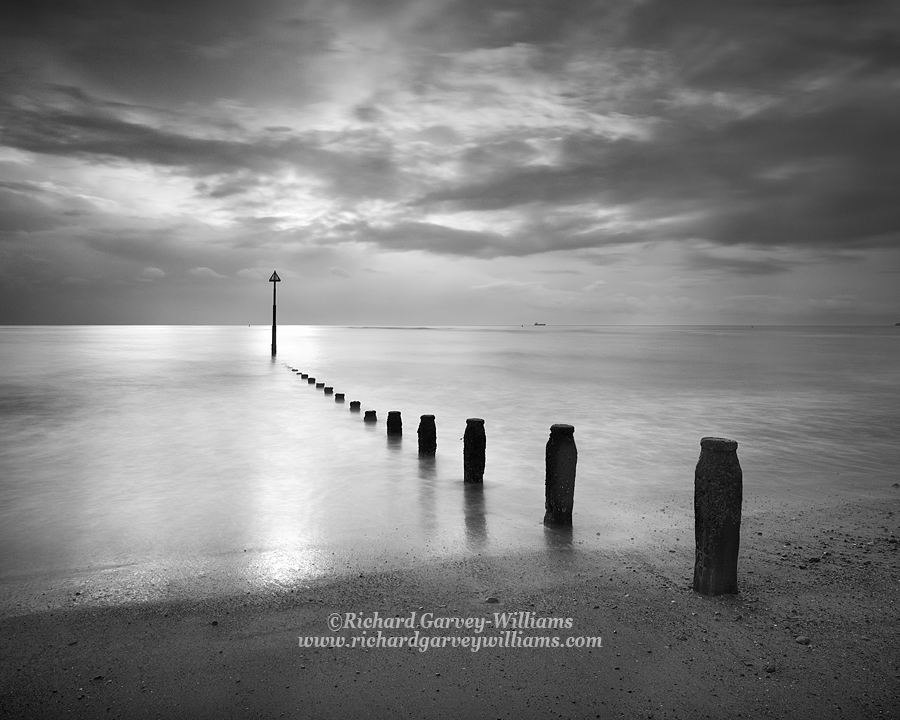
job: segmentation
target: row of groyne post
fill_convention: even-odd
[[[705,595],[733,594],[738,592],[737,576],[742,502],[742,471],[737,455],[738,443],[732,439],[717,437],[703,437],[700,442],[701,450],[694,477],[695,555],[692,590]],[[575,427],[569,424],[552,424],[545,450],[545,502],[544,525],[553,528],[568,528],[572,526],[577,459],[578,455],[574,437]],[[481,418],[468,418],[463,436],[463,483],[484,483],[486,450],[485,420]],[[434,414],[421,415],[418,427],[418,453],[420,457],[435,456],[437,449],[437,434]],[[345,402],[345,393],[334,393],[334,388],[289,365],[284,366],[339,403]],[[388,411],[386,423],[387,437],[401,437],[403,430],[401,412]],[[376,410],[364,410],[364,423],[377,423]],[[350,412],[361,413],[361,401],[355,400],[349,403]]]

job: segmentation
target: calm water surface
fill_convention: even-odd
[[[269,327],[68,327],[0,328],[0,583],[83,572],[122,573],[134,594],[147,578],[163,585],[169,576],[213,577],[223,567],[238,568],[235,582],[286,584],[345,567],[408,564],[456,554],[537,547],[546,541],[542,528],[544,448],[551,423],[575,424],[579,454],[575,514],[575,535],[631,531],[648,510],[689,508],[700,437],[717,434],[737,439],[746,497],[798,497],[882,488],[896,481],[900,457],[900,328],[541,327],[459,328],[279,327],[279,358],[269,358]],[[483,491],[462,486],[462,436],[467,416],[486,419],[487,466]],[[439,453],[433,461],[419,461],[416,449],[417,418],[426,412],[436,415]],[[346,393],[347,404],[338,404],[285,367],[285,362]],[[401,410],[405,426],[402,442],[389,443],[383,426],[388,410]],[[378,412],[379,424],[367,425],[347,408],[355,398]]]

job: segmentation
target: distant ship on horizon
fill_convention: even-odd
[[[545,323],[536,322],[535,321],[534,326],[544,326],[547,324]]]

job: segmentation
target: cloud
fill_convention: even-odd
[[[784,273],[797,265],[798,261],[774,257],[756,258],[728,256],[694,249],[685,256],[685,264],[692,269],[701,270],[723,271],[727,273],[733,273],[745,276],[752,275],[770,275]]]
[[[189,270],[189,273],[197,277],[208,278],[223,279],[227,277],[218,273],[211,269],[206,267],[196,267]]]
[[[581,270],[563,269],[536,269],[531,271],[538,274],[557,275],[579,275],[583,274]]]
[[[713,293],[722,282],[746,280],[740,292],[769,297],[772,284],[826,271],[840,287],[820,297],[857,293],[863,309],[870,289],[838,276],[837,260],[853,256],[857,266],[890,266],[900,245],[900,145],[895,140],[900,114],[896,85],[900,72],[900,20],[890,0],[840,2],[699,2],[561,0],[550,3],[513,3],[497,0],[283,2],[279,0],[167,3],[102,0],[84,5],[23,6],[0,30],[0,245],[38,279],[69,277],[158,279],[140,268],[188,268],[193,277],[239,277],[264,283],[272,268],[308,267],[322,281],[346,276],[344,268],[378,268],[401,262],[391,293],[410,292],[424,268],[456,287],[527,291],[534,302],[593,310],[604,296],[610,313],[626,315],[633,282],[643,287],[678,273],[694,293]],[[584,264],[616,268],[578,291],[527,285],[526,277],[577,274]],[[666,310],[640,297],[635,317]],[[704,307],[695,297],[672,304],[672,313]],[[507,286],[485,284],[484,277],[507,277]],[[681,298],[658,288],[658,298]]]
[[[779,295],[744,295],[727,297],[722,306],[735,318],[760,317],[774,319],[778,322],[795,322],[799,319],[816,322],[820,322],[829,318],[846,321],[847,319],[889,317],[896,312],[896,304],[864,299],[855,294],[839,294],[826,297],[813,297],[801,298]]]
[[[287,269],[281,269],[275,270],[271,267],[258,267],[239,269],[235,274],[239,277],[250,280],[259,281],[268,281],[273,272],[277,272],[279,276],[282,280],[291,279],[302,279],[303,275],[294,271]],[[278,263],[283,267],[284,263]]]
[[[344,22],[332,14],[285,17],[276,6],[265,5],[239,18],[230,9],[206,31],[207,10],[186,8],[177,35],[200,64],[215,60],[223,71],[245,46],[220,28],[230,19],[245,31],[278,35],[275,18],[302,33],[327,25],[343,56],[366,57],[367,28],[379,27],[399,41],[396,68],[379,79],[371,93],[348,104],[340,123],[305,127],[256,123],[247,105],[233,102],[231,118],[212,107],[178,111],[156,104],[109,100],[72,84],[33,85],[29,94],[4,94],[0,106],[5,145],[15,150],[102,163],[127,161],[196,177],[194,205],[207,207],[210,219],[270,215],[279,227],[304,227],[330,241],[357,240],[388,249],[417,249],[438,254],[487,258],[605,247],[654,239],[704,239],[719,245],[887,247],[897,242],[900,217],[889,192],[900,180],[900,162],[892,137],[900,117],[899,104],[881,90],[894,37],[875,22],[886,6],[865,2],[865,12],[848,23],[829,9],[788,8],[777,19],[753,3],[711,14],[694,2],[675,15],[663,4],[651,2],[635,8],[570,1],[555,9],[505,10],[491,4],[449,3],[402,19],[397,8],[383,7],[374,15],[351,2]],[[487,221],[479,228],[458,226],[457,216],[502,211],[523,215],[515,232]],[[135,33],[146,11],[129,4],[112,11],[107,22]],[[449,44],[443,53],[421,55],[413,66],[405,42],[428,36]],[[153,15],[149,30],[171,31],[175,15]],[[312,43],[300,52],[327,61],[326,45]],[[603,26],[579,25],[575,18],[600,18]],[[80,59],[98,73],[91,48]],[[27,24],[47,22],[28,15]],[[598,221],[595,210],[612,214]]]
[[[520,281],[505,279],[500,279],[471,287],[472,289],[482,291],[498,291],[505,292],[509,291],[516,292],[544,287],[541,283],[524,281]]]
[[[344,228],[350,238],[357,242],[372,243],[389,250],[420,250],[438,254],[472,256],[493,256],[507,240],[498,233],[487,233],[463,230],[435,223],[411,221],[402,221],[383,227],[373,226],[365,222],[360,222]]]
[[[243,278],[256,281],[267,280],[271,277],[272,271],[268,269],[256,267],[257,268],[244,268],[237,271],[236,275]]]
[[[138,279],[146,282],[150,282],[164,278],[167,274],[162,270],[155,267],[145,267],[141,273],[141,275]]]

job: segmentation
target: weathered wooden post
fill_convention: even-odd
[[[373,423],[377,422],[377,416],[375,410],[366,410],[364,414],[364,422]]]
[[[386,423],[387,431],[387,435],[392,436],[402,436],[402,420],[400,411],[389,411],[388,414]]]
[[[350,411],[353,412],[359,412],[361,409],[361,401],[355,400],[350,402]]]
[[[345,397],[345,393],[335,393],[334,397],[335,401],[340,403],[344,402]]]
[[[737,564],[739,548],[742,498],[742,472],[736,451],[738,443],[731,439],[715,437],[705,437],[700,440],[701,452],[695,471],[694,505],[695,515],[695,562],[693,580],[693,591],[706,595],[734,594],[738,592],[737,579]]]
[[[437,446],[435,416],[430,414],[420,416],[420,423],[417,431],[418,437],[418,452],[419,456],[435,456]]]
[[[577,450],[574,439],[574,426],[566,424],[553,424],[550,429],[550,435],[545,450],[546,473],[545,478],[545,513],[543,521],[546,526],[571,526],[577,459]]]
[[[485,463],[486,438],[484,426],[484,419],[478,418],[468,418],[464,438],[464,483],[479,483],[483,482]]]

